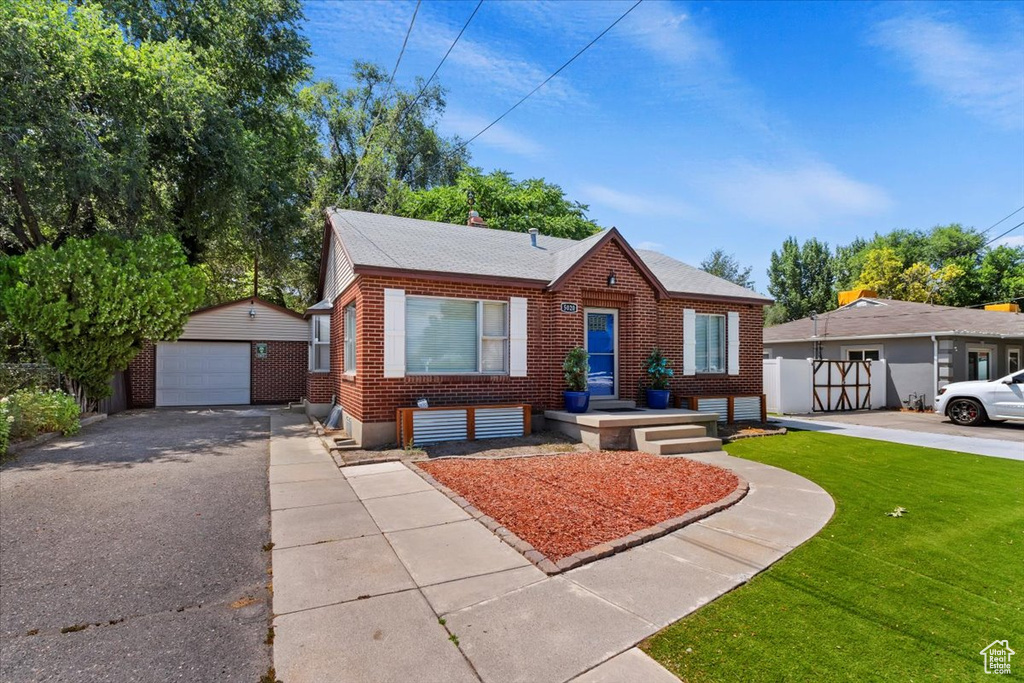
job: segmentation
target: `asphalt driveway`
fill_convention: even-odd
[[[269,456],[269,412],[261,409],[144,411],[122,414],[90,426],[74,437],[61,439],[26,452],[0,470],[0,681],[258,681],[272,664],[267,640],[269,620],[269,553],[262,548],[270,541],[267,472]]]

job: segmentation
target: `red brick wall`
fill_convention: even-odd
[[[127,397],[128,408],[151,408],[155,406],[156,345],[147,341],[143,349],[130,362],[126,373]]]
[[[531,404],[536,412],[562,406],[561,364],[568,349],[584,343],[584,307],[616,308],[619,312],[619,398],[635,400],[645,357],[656,344],[670,356],[677,374],[671,388],[677,395],[740,393],[761,393],[761,305],[723,304],[702,301],[656,300],[654,287],[636,270],[618,245],[611,241],[579,268],[559,291],[547,293],[522,287],[361,276],[335,301],[332,323],[332,384],[347,413],[364,422],[392,421],[397,407],[410,406],[424,396],[434,405],[495,402]],[[385,288],[403,289],[408,296],[420,295],[502,300],[515,296],[528,298],[528,377],[436,375],[383,378],[383,292]],[[741,332],[741,375],[716,375],[682,376],[682,309],[691,307],[702,313],[739,311]],[[357,371],[354,377],[341,374],[343,342],[343,308],[354,300],[357,305]],[[560,312],[561,302],[577,303],[579,311],[573,315]],[[617,285],[609,288],[607,278],[614,271]]]
[[[670,384],[674,397],[755,394],[761,394],[763,381],[762,352],[763,307],[755,304],[724,303],[698,300],[671,299],[659,302],[659,316],[662,321],[658,337],[658,345],[672,361],[675,374]],[[683,309],[693,309],[698,313],[726,315],[730,311],[739,313],[740,339],[740,375],[730,375],[723,373],[683,376]],[[726,359],[729,351],[726,341]]]
[[[303,341],[270,341],[262,342],[252,341],[251,346],[251,403],[258,404],[284,403],[301,399],[305,389],[308,364],[308,343]],[[267,343],[267,358],[256,358],[256,343]]]

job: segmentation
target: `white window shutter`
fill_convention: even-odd
[[[510,297],[509,310],[509,343],[510,347],[509,360],[509,372],[511,377],[527,377],[527,325],[528,299],[518,297]]]
[[[683,322],[683,341],[684,345],[683,354],[683,375],[696,375],[696,315],[694,309],[684,309]]]
[[[398,289],[384,289],[384,377],[405,377],[405,291]]]
[[[740,375],[740,362],[739,347],[740,343],[739,320],[739,312],[728,312],[727,315],[727,371],[729,375]]]

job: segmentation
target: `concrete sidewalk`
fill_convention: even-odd
[[[734,469],[750,482],[750,493],[736,506],[657,540],[555,577],[548,577],[401,462],[336,469],[304,424],[283,418],[274,422],[271,452],[271,492],[274,562],[275,660],[278,676],[288,683],[307,681],[387,681],[584,682],[675,681],[674,677],[635,647],[641,640],[746,581],[816,533],[835,510],[831,498],[815,484],[788,472],[715,452],[694,459]]]
[[[1017,460],[1024,460],[1024,442],[981,438],[861,425],[817,419],[805,419],[787,417],[769,419],[788,428],[827,432],[842,435],[909,445],[922,446],[936,449]]]

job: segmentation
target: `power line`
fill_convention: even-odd
[[[469,139],[450,150],[452,155],[464,150],[471,143],[499,122],[537,92],[555,77],[570,65],[641,4],[645,0],[638,0],[594,38],[533,89]]]
[[[400,52],[390,76],[383,100],[386,103],[391,91],[396,74],[405,52],[422,0],[418,0],[405,36]],[[357,161],[355,166],[343,191],[341,196],[346,196],[353,183],[358,169],[366,155],[366,151],[364,146],[364,153]],[[382,115],[384,110],[382,109],[373,120],[365,139],[369,141],[374,130]]]
[[[394,125],[390,129],[388,136],[382,148],[386,150],[406,116],[422,97],[457,44],[482,5],[484,0],[480,0],[433,72],[414,97],[402,110],[396,118]],[[355,168],[349,181],[355,181]],[[369,134],[366,142],[369,144]]]
[[[985,243],[981,248],[985,247],[999,239],[1007,235],[1011,232],[1022,226],[1024,226],[1024,222],[1021,222],[1011,228]]]
[[[1000,224],[1021,211],[1024,210],[1024,205],[1023,205],[1014,211],[998,221],[994,224],[979,234],[983,235],[987,233]]]

